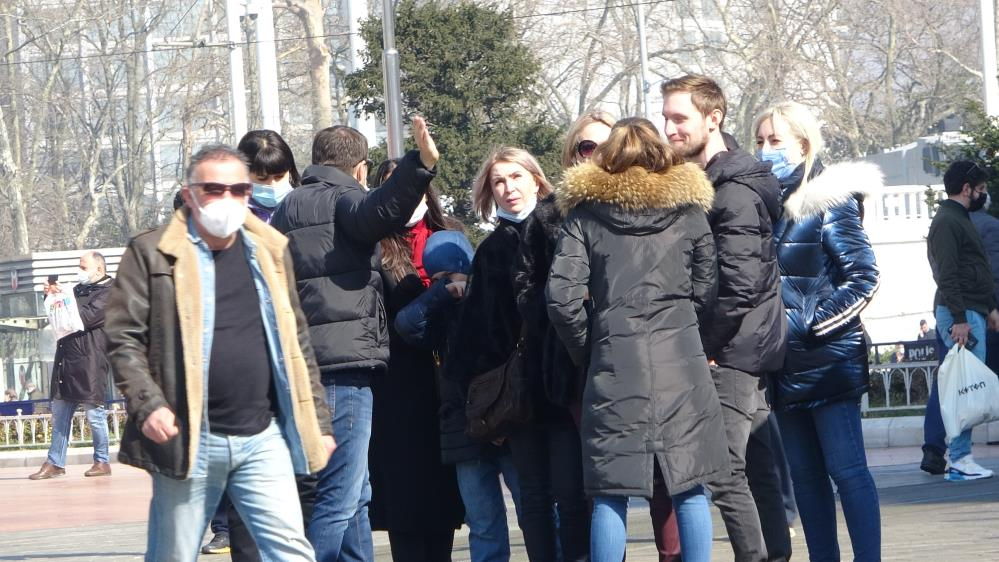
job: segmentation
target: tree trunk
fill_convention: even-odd
[[[286,0],[287,8],[301,21],[305,37],[305,42],[308,52],[311,87],[312,125],[316,131],[333,125],[333,112],[331,94],[330,67],[333,59],[326,44],[324,20],[324,10],[320,0]]]

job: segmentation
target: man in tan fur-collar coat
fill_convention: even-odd
[[[713,501],[720,509],[738,562],[786,561],[791,555],[790,537],[773,454],[768,406],[764,392],[767,373],[783,367],[787,327],[786,315],[780,294],[780,279],[773,228],[780,214],[779,186],[769,167],[733,145],[728,147],[722,129],[726,108],[725,97],[716,82],[707,77],[690,75],[665,82],[662,87],[667,139],[684,158],[701,166],[714,186],[715,198],[707,217],[718,252],[718,298],[699,328],[724,413],[732,473],[709,485]]]
[[[213,144],[193,155],[182,192],[185,204],[165,226],[135,236],[123,257],[107,311],[108,348],[117,386],[125,397],[129,415],[118,459],[151,472],[153,489],[148,530],[146,561],[195,561],[207,523],[225,490],[238,509],[265,560],[314,561],[313,548],[306,539],[294,474],[320,471],[334,449],[329,409],[325,403],[304,315],[300,308],[286,238],[246,211],[252,185],[243,156],[232,148]]]

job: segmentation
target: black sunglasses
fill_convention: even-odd
[[[582,158],[590,158],[592,154],[598,146],[597,142],[590,140],[583,140],[578,143],[576,149],[577,154]]]
[[[223,195],[228,190],[234,197],[243,197],[252,193],[252,183],[242,183],[228,184],[213,182],[198,182],[189,184],[188,188],[199,188],[205,195],[214,197]]]

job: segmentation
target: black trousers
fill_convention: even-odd
[[[545,418],[515,432],[509,438],[510,448],[520,484],[521,508],[520,524],[529,558],[532,562],[544,562],[558,560],[559,545],[562,561],[588,561],[589,551],[590,521],[588,504],[583,490],[580,436],[569,412],[560,409],[546,414]],[[558,525],[555,518],[557,508]]]
[[[393,562],[450,562],[454,536],[454,529],[431,532],[408,532],[392,531],[388,532]]]

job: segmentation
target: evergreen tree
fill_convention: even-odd
[[[435,187],[453,203],[453,213],[469,223],[473,223],[469,190],[480,165],[495,146],[512,145],[526,149],[538,158],[551,181],[560,173],[559,156],[563,130],[550,122],[537,108],[539,99],[534,86],[540,79],[539,64],[527,47],[520,43],[510,13],[468,3],[419,2],[403,0],[396,7],[396,45],[401,57],[403,110],[406,115],[417,113],[427,118],[441,154]],[[383,48],[381,18],[370,18],[363,23],[360,32],[367,45],[364,67],[346,78],[347,94],[359,102],[364,111],[384,118],[384,95],[381,63]],[[384,156],[384,147],[379,147],[372,155]]]

